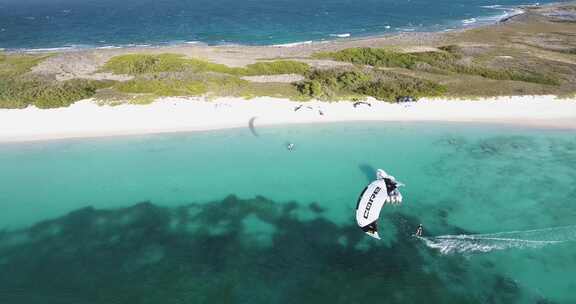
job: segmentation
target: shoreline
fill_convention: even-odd
[[[526,13],[525,9],[528,7],[551,7],[573,1],[571,0],[560,0],[552,3],[533,5],[524,5],[494,8],[492,9],[504,12],[500,14],[480,15],[466,19],[450,21],[455,24],[460,21],[458,26],[452,27],[447,24],[435,31],[420,31],[416,29],[408,30],[402,30],[403,27],[396,27],[397,31],[385,32],[377,32],[370,34],[355,36],[351,36],[351,33],[338,33],[328,34],[325,38],[318,40],[309,40],[281,43],[268,44],[250,43],[246,44],[234,42],[212,43],[194,40],[190,41],[178,41],[172,42],[168,41],[153,43],[136,43],[101,45],[86,45],[78,44],[66,45],[55,47],[21,48],[0,48],[0,50],[9,54],[26,53],[34,54],[63,53],[70,53],[115,50],[119,51],[130,50],[138,51],[141,50],[157,50],[175,48],[197,47],[210,48],[287,48],[326,45],[334,45],[350,43],[367,43],[384,39],[389,39],[394,37],[413,36],[417,37],[421,35],[432,36],[465,31],[485,27],[495,26],[512,20]],[[471,23],[466,23],[467,20],[475,20]],[[343,37],[340,35],[348,35]]]
[[[99,46],[95,45],[67,45],[59,47],[19,48],[0,48],[0,52],[8,54],[68,54],[88,52],[123,51],[157,51],[174,49],[193,48],[205,48],[258,49],[262,48],[277,49],[289,49],[305,47],[332,46],[337,46],[341,44],[356,43],[369,43],[383,39],[400,38],[404,38],[407,36],[433,36],[459,32],[477,28],[493,26],[499,24],[499,20],[491,23],[465,26],[458,28],[435,31],[400,31],[385,33],[370,34],[365,36],[352,36],[344,38],[335,37],[322,40],[309,40],[275,44],[255,44],[225,43],[213,44],[200,41],[172,42],[163,42],[156,44],[130,44],[108,45]]]
[[[515,96],[473,100],[424,99],[416,103],[402,104],[392,104],[369,100],[371,106],[361,105],[355,108],[351,102],[338,102],[330,103],[315,101],[300,103],[282,99],[263,97],[248,101],[240,98],[220,98],[210,101],[194,98],[164,98],[148,105],[133,105],[101,106],[89,100],[84,100],[69,107],[44,110],[33,107],[12,110],[0,109],[0,143],[14,143],[64,139],[143,135],[184,132],[209,131],[244,127],[248,128],[249,120],[256,116],[255,126],[277,126],[281,125],[350,122],[387,122],[468,123],[518,126],[532,128],[542,128],[576,130],[576,99],[557,100],[554,96]],[[303,106],[296,112],[296,106]]]

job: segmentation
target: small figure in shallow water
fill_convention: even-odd
[[[291,151],[294,149],[295,145],[296,144],[290,143],[287,144],[287,148],[290,152]]]
[[[423,232],[423,225],[421,224],[419,224],[416,231],[415,235],[419,237],[421,237]]]

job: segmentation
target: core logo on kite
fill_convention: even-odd
[[[376,187],[376,188],[370,197],[370,198],[366,206],[366,208],[364,214],[364,218],[368,218],[371,206],[378,193],[381,189],[380,187]]]

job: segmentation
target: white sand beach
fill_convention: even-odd
[[[352,102],[305,102],[301,103],[280,99],[265,97],[248,100],[237,98],[222,98],[206,101],[200,99],[178,98],[165,98],[148,105],[135,105],[101,106],[89,100],[80,101],[66,108],[42,109],[31,107],[24,109],[0,109],[0,142],[11,142],[74,138],[127,135],[223,129],[238,127],[247,127],[250,119],[256,116],[255,124],[259,126],[301,123],[341,122],[346,121],[388,121],[409,122],[422,121],[512,124],[534,127],[576,129],[576,99],[557,99],[553,96],[526,96],[524,97],[503,97],[479,100],[421,100],[416,103],[392,104],[368,99],[370,106],[363,104],[354,107]]]

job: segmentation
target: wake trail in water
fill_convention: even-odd
[[[514,248],[526,249],[531,248],[540,248],[549,245],[562,243],[576,241],[576,225],[530,230],[504,232],[485,234],[459,235],[445,235],[433,237],[419,237],[428,247],[439,250],[443,254],[483,253]]]

